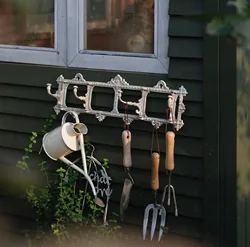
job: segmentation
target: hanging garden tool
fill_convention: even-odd
[[[123,221],[125,212],[128,206],[130,197],[130,194],[134,181],[131,175],[130,174],[130,169],[132,165],[131,148],[131,133],[129,130],[127,108],[129,107],[126,103],[125,108],[124,128],[124,130],[122,133],[123,153],[123,166],[125,170],[127,177],[124,182],[122,193],[120,201],[120,220]]]
[[[160,154],[160,150],[158,136],[157,130],[156,129],[156,134],[157,146],[158,152],[153,152],[154,128],[153,127],[152,138],[151,156],[152,164],[151,187],[153,191],[154,201],[154,203],[147,206],[144,213],[143,226],[143,240],[145,240],[146,236],[148,221],[149,216],[149,212],[152,208],[153,212],[151,227],[150,239],[152,240],[153,238],[156,227],[158,212],[161,212],[160,229],[165,226],[166,217],[166,213],[165,209],[162,205],[158,204],[157,203],[157,191],[159,188],[159,172]],[[160,240],[160,236],[159,234],[158,241]]]
[[[166,143],[166,152],[165,167],[166,173],[168,177],[168,183],[165,187],[164,189],[165,191],[168,187],[168,196],[167,205],[170,206],[170,199],[171,189],[173,195],[175,210],[175,216],[178,216],[178,211],[175,193],[174,187],[171,184],[171,177],[175,166],[174,161],[174,156],[175,136],[175,129],[173,124],[172,124],[174,120],[173,107],[173,98],[170,94],[168,101],[168,104],[167,117],[170,121],[169,120],[170,124],[167,124],[166,129],[165,137]]]
[[[108,175],[105,167],[93,156],[95,149],[94,145],[90,144],[88,145],[92,148],[90,156],[87,156],[90,162],[89,161],[88,172],[90,178],[91,178],[96,190],[98,196],[100,193],[102,198],[106,196],[106,202],[104,211],[103,222],[104,226],[107,226],[108,224],[107,218],[109,201],[113,190],[111,189],[110,185],[111,185],[110,181],[112,180]],[[86,180],[84,191],[84,195],[82,203],[82,212],[84,209],[86,199],[89,182],[90,181]],[[64,180],[67,184],[68,180],[70,167],[68,167],[65,176]],[[73,163],[73,164],[77,164],[83,158],[79,157]],[[102,187],[101,189],[100,185],[104,184],[104,188]],[[91,169],[94,165],[94,171]],[[99,167],[100,169],[97,168]]]
[[[96,159],[93,155],[95,150],[95,148],[91,143],[90,146],[92,149],[90,156],[86,156],[90,161],[89,170],[90,176],[92,180],[93,181],[98,195],[100,194],[101,198],[106,197],[106,202],[104,211],[103,222],[104,226],[108,225],[107,217],[108,211],[108,206],[111,195],[113,190],[110,187],[112,179],[108,176],[106,169],[101,163],[101,162]],[[86,197],[86,192],[83,201],[82,208],[84,208],[85,201]],[[87,191],[88,185],[88,181],[86,181],[85,188],[85,192]],[[94,172],[93,170],[91,174],[91,169],[93,165],[94,167]],[[97,168],[99,167],[100,169]]]

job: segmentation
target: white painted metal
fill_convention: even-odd
[[[0,61],[22,63],[49,65],[76,67],[81,68],[139,72],[158,73],[167,74],[169,68],[168,45],[169,41],[168,36],[168,29],[169,17],[168,13],[169,5],[169,0],[155,0],[155,21],[154,44],[154,54],[127,53],[123,52],[93,51],[85,49],[86,39],[86,0],[55,0],[55,49],[42,48],[36,47],[28,47],[4,45],[0,45]]]
[[[62,75],[57,79],[58,89],[55,94],[51,94],[51,84],[47,84],[47,90],[48,94],[57,99],[57,105],[53,108],[57,114],[61,111],[73,111],[78,113],[86,113],[95,115],[100,122],[104,120],[107,116],[111,117],[122,118],[124,122],[129,125],[133,120],[141,120],[151,122],[155,128],[159,128],[163,124],[170,123],[174,125],[177,131],[185,124],[182,119],[182,115],[185,110],[185,106],[183,102],[183,97],[187,95],[186,89],[182,86],[177,90],[169,88],[164,81],[160,81],[153,87],[148,87],[129,85],[129,83],[119,75],[112,79],[107,83],[101,82],[86,81],[79,72],[73,79],[65,79]],[[172,112],[172,118],[168,119],[149,117],[146,115],[147,95],[152,92],[171,95],[172,105],[173,105]],[[92,94],[94,87],[99,87],[112,88],[114,92],[113,110],[110,112],[93,110],[91,106],[92,98]],[[83,104],[83,108],[73,108],[66,105],[67,90],[69,85],[73,85],[73,91],[76,98],[84,102]],[[137,91],[141,91],[141,98],[136,102],[127,102],[122,99],[122,90],[124,89]],[[126,115],[118,112],[118,102],[136,107],[135,115],[130,114]],[[78,86],[87,86],[87,93],[83,96],[78,96]],[[168,103],[168,97],[165,102]]]
[[[169,0],[155,0],[155,28],[154,39],[155,41],[154,54],[143,54],[118,52],[96,51],[86,50],[86,35],[87,31],[86,18],[86,0],[78,0],[72,1],[68,0],[68,15],[69,17],[67,22],[68,36],[68,63],[69,67],[80,67],[92,69],[100,69],[122,71],[158,73],[167,74],[169,68],[168,45],[169,41],[168,36],[168,31],[169,17],[168,13],[169,7]]]
[[[60,160],[83,175],[89,183],[92,189],[93,195],[95,196],[95,200],[100,206],[104,206],[103,202],[97,197],[97,192],[93,183],[88,173],[86,158],[84,143],[84,139],[83,135],[87,134],[88,130],[85,124],[79,122],[78,114],[74,112],[69,111],[64,114],[62,121],[62,125],[44,135],[42,145],[45,152],[51,159],[56,160]],[[81,150],[83,166],[83,170],[65,157],[71,153],[80,150]],[[75,119],[76,123],[65,122],[66,118],[70,113]]]
[[[82,134],[87,134],[87,126],[82,123],[73,123],[67,122],[69,123],[64,123],[63,125],[58,127],[50,132],[44,135],[43,140],[43,148],[46,154],[53,160],[57,160],[62,157],[68,155],[73,152],[80,150],[80,146],[78,140],[79,135]]]

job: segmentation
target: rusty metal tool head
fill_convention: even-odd
[[[130,198],[130,194],[134,181],[131,175],[130,174],[130,167],[132,166],[131,147],[131,133],[129,130],[125,130],[122,132],[123,152],[123,165],[127,174],[127,178],[125,178],[121,197],[120,202],[120,219],[122,222],[124,218],[124,214],[128,206]]]
[[[157,218],[160,211],[161,212],[160,229],[158,240],[159,241],[160,241],[162,233],[161,234],[162,229],[165,225],[166,217],[166,211],[163,205],[157,204],[157,191],[159,188],[159,170],[160,154],[156,152],[152,153],[152,167],[151,186],[153,191],[154,197],[154,203],[147,206],[144,213],[143,226],[143,238],[145,241],[147,229],[149,217],[149,213],[151,209],[152,211],[152,219],[150,235],[150,239],[152,240],[155,232],[157,222]]]

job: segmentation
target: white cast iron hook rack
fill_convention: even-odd
[[[185,106],[183,102],[183,97],[189,93],[187,91],[182,85],[178,90],[170,89],[162,79],[154,87],[147,87],[131,85],[119,75],[117,75],[107,83],[103,82],[87,81],[84,79],[82,74],[78,73],[73,79],[65,79],[62,75],[57,78],[58,89],[55,94],[51,94],[51,84],[47,83],[47,90],[48,94],[57,99],[57,103],[54,108],[57,115],[61,111],[73,111],[79,114],[84,113],[95,115],[97,119],[101,122],[107,117],[111,117],[122,118],[124,122],[128,125],[135,120],[140,120],[150,122],[157,130],[161,125],[170,123],[173,124],[177,131],[183,127],[184,123],[182,119],[182,115],[185,111]],[[171,95],[172,101],[172,113],[173,118],[168,119],[149,117],[146,115],[147,97],[150,92],[165,94]],[[111,112],[105,111],[93,110],[91,106],[92,98],[92,94],[94,87],[112,88],[114,91],[114,95],[113,108]],[[83,108],[79,108],[67,107],[66,102],[67,91],[69,85],[73,85],[73,92],[76,98],[84,102],[83,104]],[[122,91],[123,89],[135,91],[141,91],[141,98],[136,102],[127,102],[122,99]],[[135,112],[137,114],[130,114],[126,115],[118,111],[118,103],[119,101],[130,106],[134,106],[137,108]],[[78,96],[78,86],[87,86],[87,93],[83,96]],[[165,100],[167,105],[168,96]],[[178,108],[177,105],[177,99],[178,101]]]

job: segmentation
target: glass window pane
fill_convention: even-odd
[[[154,0],[87,0],[87,44],[86,48],[89,50],[113,51],[120,52],[147,53],[151,54],[154,53]]]
[[[54,0],[0,0],[0,44],[7,45],[29,46],[42,47],[54,48]]]

